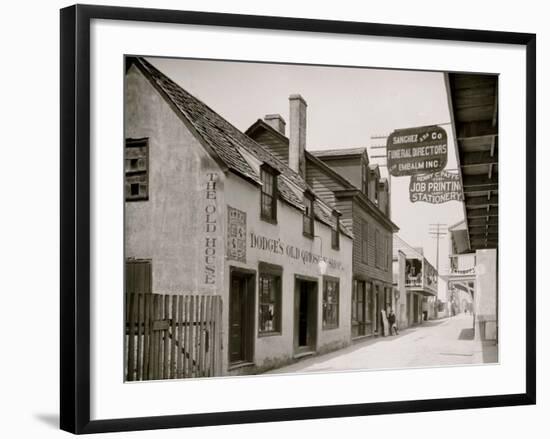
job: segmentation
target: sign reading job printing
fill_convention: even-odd
[[[439,204],[451,201],[463,201],[463,193],[459,175],[445,171],[441,171],[433,174],[415,175],[411,176],[409,189],[410,199],[411,202],[424,202],[434,204]]]
[[[399,129],[392,132],[387,141],[387,166],[392,176],[406,176],[410,175],[432,173],[440,171],[444,169],[447,163],[447,135],[445,130],[438,126],[428,126],[415,128]]]

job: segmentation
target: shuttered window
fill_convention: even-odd
[[[152,264],[150,260],[127,260],[125,268],[125,272],[126,294],[148,294],[152,292]]]
[[[361,227],[361,260],[364,264],[368,264],[368,223],[366,222],[362,222]]]
[[[149,162],[148,139],[145,138],[141,139],[126,139],[125,148],[125,197],[126,201],[144,201],[148,200],[149,194]]]

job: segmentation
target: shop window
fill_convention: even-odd
[[[331,245],[332,249],[339,250],[340,246],[340,214],[334,210],[333,215],[333,221],[334,225],[332,229],[331,241]]]
[[[368,223],[366,222],[362,222],[361,227],[361,259],[362,263],[367,264],[368,264]]]
[[[266,221],[275,223],[277,220],[277,200],[278,196],[277,177],[277,172],[269,166],[264,164],[260,170],[260,175],[262,184],[261,193],[261,219]]]
[[[303,216],[303,234],[308,237],[313,238],[314,234],[314,197],[310,192],[305,192],[304,195],[304,201],[303,199],[305,209]]]
[[[339,279],[335,278],[325,277],[323,284],[323,329],[333,329],[338,327],[339,323]]]
[[[149,161],[148,138],[142,139],[126,139],[125,148],[125,197],[126,201],[144,201],[148,200],[149,190]]]
[[[281,333],[281,296],[282,268],[280,267],[262,263],[259,268],[260,272],[259,277],[259,312],[258,327],[259,335],[273,335]]]

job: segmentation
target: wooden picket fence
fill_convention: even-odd
[[[222,328],[221,322],[222,312],[222,301],[220,296],[212,295],[171,295],[149,294],[126,294],[125,377],[127,381],[135,381],[217,376],[221,373]]]

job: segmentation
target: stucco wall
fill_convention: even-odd
[[[326,275],[340,278],[339,326],[335,329],[322,330],[322,278],[317,264],[303,261],[301,256],[297,258],[289,257],[286,250],[288,246],[320,255],[321,251],[319,238],[311,239],[303,236],[302,213],[279,199],[277,225],[260,220],[260,190],[236,176],[229,174],[226,184],[225,201],[227,205],[247,212],[246,263],[230,260],[225,261],[226,274],[231,266],[258,270],[259,261],[283,266],[282,289],[282,308],[281,335],[275,335],[258,337],[258,299],[255,304],[256,310],[254,334],[255,344],[254,367],[232,372],[237,374],[264,370],[293,361],[294,347],[294,292],[296,274],[318,278],[317,325],[317,352],[332,350],[350,344],[351,330],[351,272],[352,240],[344,235],[340,235],[340,250],[332,250],[331,245],[331,228],[317,221],[315,223],[315,235],[320,235],[322,242],[322,255],[333,259],[341,264],[341,268],[328,267]],[[280,241],[283,249],[282,253],[252,247],[251,234]],[[229,290],[229,279],[226,275],[224,289]]]
[[[183,294],[188,293],[221,294],[223,301],[222,323],[224,339],[222,357],[222,369],[224,373],[241,374],[261,371],[293,361],[294,347],[294,274],[318,278],[317,319],[317,352],[323,352],[347,345],[350,341],[352,240],[341,234],[340,250],[331,249],[331,228],[319,222],[315,221],[315,234],[320,236],[323,243],[322,255],[339,262],[339,267],[328,266],[326,275],[340,278],[339,324],[337,329],[322,330],[322,278],[317,264],[307,261],[251,247],[250,233],[272,239],[279,239],[286,245],[317,255],[321,255],[320,240],[306,238],[302,233],[302,213],[278,200],[278,224],[274,225],[260,220],[260,189],[232,173],[225,174],[205,151],[197,139],[137,68],[132,67],[127,74],[125,126],[125,137],[130,138],[148,137],[149,141],[149,200],[125,203],[125,252],[127,258],[152,259],[152,292],[157,293]],[[257,270],[260,261],[283,266],[282,335],[258,337],[258,292],[256,275],[254,330],[254,367],[228,372],[228,338],[229,270],[231,266]],[[247,255],[245,263],[226,259],[227,205],[247,213]]]
[[[497,251],[494,249],[476,250],[476,283],[474,296],[475,328],[475,332],[476,338],[487,340],[497,340],[497,311],[498,289],[497,284],[498,280],[497,271]]]
[[[126,77],[125,137],[130,138],[148,137],[149,141],[149,200],[125,202],[125,258],[152,259],[152,293],[182,294],[187,293],[215,293],[219,291],[218,283],[222,274],[223,258],[209,258],[215,272],[213,283],[211,277],[207,280],[206,261],[206,237],[217,238],[217,254],[224,255],[222,234],[223,230],[219,227],[211,233],[206,233],[207,206],[221,204],[223,200],[207,199],[207,187],[210,174],[223,175],[215,163],[166,102],[136,67],[132,65]],[[222,225],[220,208],[211,213],[209,219]],[[223,194],[223,180],[217,182],[216,194]]]

